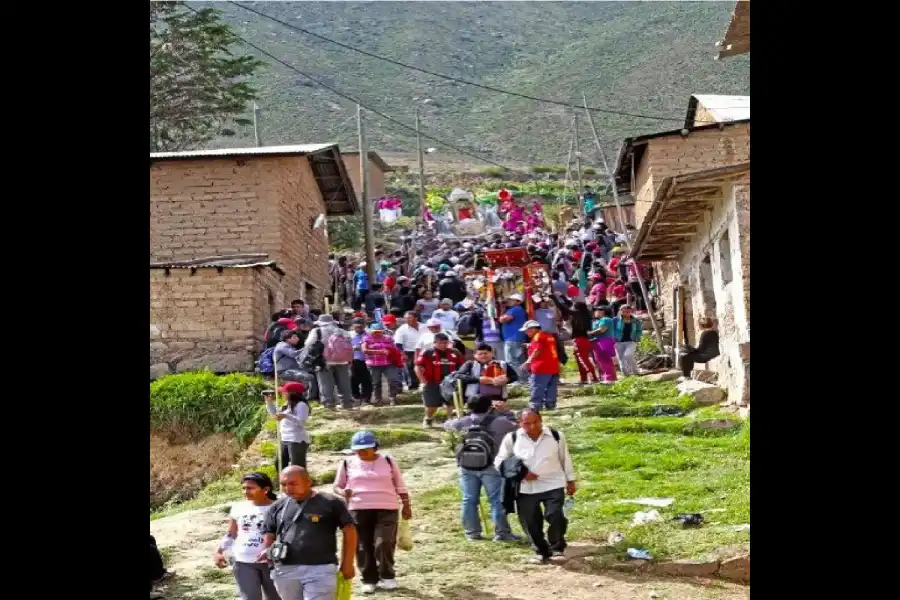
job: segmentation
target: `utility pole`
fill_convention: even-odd
[[[634,254],[630,235],[626,227],[626,219],[619,200],[615,178],[615,174],[610,168],[608,163],[593,121],[586,99],[586,95],[583,92],[583,99],[584,107],[592,132],[596,147],[600,157],[609,182],[608,184],[611,189],[616,207],[619,220],[624,230],[624,235],[629,254],[637,262],[637,258]],[[656,340],[661,350],[664,349],[663,339],[650,303],[647,289],[639,268],[635,264],[635,273],[642,293],[648,308],[648,312],[654,331]]]
[[[417,148],[419,171],[419,183],[420,215],[424,222],[425,208],[425,185],[424,162],[424,158],[421,138],[420,133],[420,126],[419,111],[417,107],[415,110],[415,125],[417,140]]]
[[[369,197],[368,153],[362,119],[361,106],[357,104],[357,115],[360,159],[360,179],[362,188],[361,197],[361,204],[364,226],[364,239],[368,278],[370,286],[376,281],[376,270],[374,254],[373,207]]]
[[[579,188],[577,194],[580,215],[584,212],[582,192],[584,188],[583,185],[583,178],[581,164],[581,158],[579,138],[578,118],[576,114],[573,120],[574,134],[574,143],[577,179]]]
[[[259,108],[256,102],[254,100],[253,105],[253,127],[254,131],[255,143],[258,148],[262,146],[259,130]]]

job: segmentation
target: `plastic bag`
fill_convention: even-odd
[[[337,571],[337,587],[335,595],[335,600],[351,600],[352,590],[352,580],[349,580],[344,577],[340,570]]]
[[[413,544],[413,540],[410,520],[401,519],[398,529],[397,545],[399,549],[406,551],[412,550]],[[337,599],[341,600],[340,595]]]

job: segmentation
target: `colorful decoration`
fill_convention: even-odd
[[[445,206],[446,202],[444,198],[438,194],[432,193],[427,195],[426,196],[426,206],[433,214],[442,212]]]
[[[376,203],[376,208],[379,210],[396,210],[402,208],[402,201],[400,198],[391,196],[386,196],[379,199]]]
[[[496,207],[498,204],[496,194],[490,194],[486,195],[481,195],[476,197],[475,200],[476,204],[483,206],[492,206]]]
[[[451,191],[449,198],[450,202],[466,201],[472,201],[474,197],[472,193],[468,191],[461,188],[456,188]]]

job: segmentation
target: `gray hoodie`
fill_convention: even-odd
[[[273,354],[273,361],[275,362],[277,371],[282,372],[288,370],[300,370],[299,361],[304,350],[303,348],[295,348],[283,340],[276,345]]]

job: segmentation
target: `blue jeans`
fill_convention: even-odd
[[[531,379],[531,407],[539,410],[543,408],[555,409],[557,402],[557,395],[559,379],[559,375],[550,375],[532,374]]]
[[[506,341],[504,344],[504,349],[506,358],[506,362],[516,370],[525,362],[524,357],[524,351],[523,344],[519,342],[512,342]]]
[[[505,536],[511,533],[507,517],[502,505],[503,478],[494,466],[479,471],[460,468],[460,482],[462,493],[462,523],[467,536],[476,536],[482,534],[482,528],[479,516],[479,507],[480,493],[483,486],[491,508],[491,513],[495,535]]]

